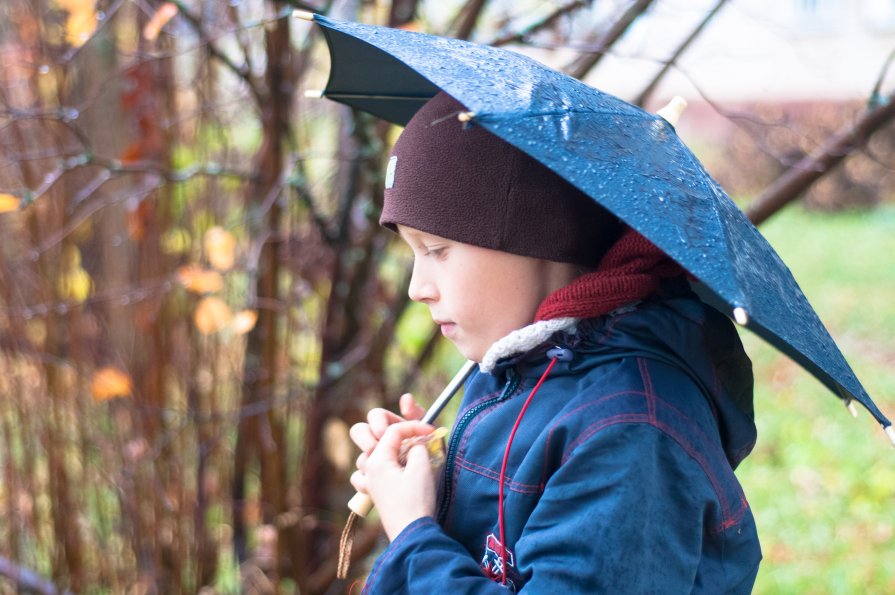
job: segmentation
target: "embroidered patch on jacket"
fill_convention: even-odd
[[[389,189],[393,188],[394,184],[397,161],[397,156],[391,156],[388,163],[386,172],[385,183],[385,188]]]
[[[514,592],[516,591],[513,581],[509,579],[511,572],[515,567],[515,561],[513,551],[504,547],[493,532],[487,536],[485,544],[484,555],[481,561],[481,566],[486,576],[494,581],[499,582],[503,579],[503,559],[507,564],[507,582],[506,586]],[[505,554],[502,559],[501,553]]]

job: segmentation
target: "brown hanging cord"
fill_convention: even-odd
[[[372,501],[367,495],[358,493],[352,499],[348,505],[351,510],[341,536],[339,546],[339,554],[336,577],[341,580],[347,578],[351,560],[351,553],[359,519],[365,517],[372,508]],[[448,432],[447,428],[439,427],[430,434],[407,439],[402,443],[398,456],[398,461],[402,466],[406,465],[406,458],[408,450],[418,444],[425,445],[428,451],[430,463],[434,471],[438,469],[444,464],[445,452],[444,438]]]
[[[339,546],[339,555],[336,575],[337,579],[346,579],[351,561],[351,553],[354,539],[360,516],[353,511],[349,515],[341,536]]]

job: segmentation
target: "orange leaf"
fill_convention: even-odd
[[[141,140],[135,140],[128,145],[122,152],[118,159],[125,165],[130,165],[140,161],[143,157],[143,144]]]
[[[142,32],[144,39],[151,41],[155,40],[158,36],[161,30],[178,12],[178,8],[173,2],[164,2],[157,10],[146,24]]]
[[[418,20],[412,20],[399,26],[398,28],[403,30],[415,32],[422,32],[423,28]]]
[[[180,282],[188,291],[199,294],[209,293],[213,293],[223,288],[223,279],[220,273],[216,271],[204,269],[196,265],[186,265],[179,268],[177,272],[178,278]]]
[[[212,334],[224,328],[229,325],[233,317],[232,312],[223,300],[214,296],[209,296],[201,300],[197,306],[194,316],[194,323],[201,334]]]
[[[206,256],[210,264],[215,268],[222,271],[226,271],[232,268],[234,264],[235,254],[235,239],[233,234],[220,227],[213,227],[206,232],[204,238],[204,245]]]
[[[96,4],[95,0],[56,0],[57,5],[68,13],[65,26],[66,41],[74,47],[80,47],[89,39],[96,29],[97,25]]]
[[[245,334],[253,329],[257,321],[258,315],[257,311],[251,310],[244,310],[237,313],[234,317],[231,323],[231,330],[237,334]]]
[[[107,366],[95,372],[93,378],[91,388],[92,396],[95,402],[100,402],[112,399],[118,397],[124,397],[131,396],[132,392],[132,379],[127,373],[114,367]]]
[[[11,194],[5,193],[0,193],[0,213],[9,212],[19,210],[21,202],[19,198]]]

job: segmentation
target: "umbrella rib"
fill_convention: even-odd
[[[431,99],[431,96],[413,96],[391,95],[356,94],[348,93],[336,93],[324,91],[323,95],[328,98],[337,99],[363,99],[386,100],[394,100],[417,101]]]
[[[516,112],[512,111],[494,112],[475,112],[475,118],[478,119],[488,118],[493,119],[507,119],[515,117],[532,117],[551,116],[567,114],[588,114],[611,115],[619,116],[629,118],[652,120],[662,119],[647,112],[639,113],[634,113],[622,111],[570,108],[570,109],[543,111],[524,111]]]

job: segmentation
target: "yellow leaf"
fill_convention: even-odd
[[[174,255],[185,254],[189,251],[191,239],[189,232],[183,228],[175,227],[165,232],[160,239],[163,252],[170,255]]]
[[[19,210],[21,202],[19,198],[11,194],[4,193],[0,193],[0,213],[9,212]]]
[[[223,300],[214,296],[209,296],[201,300],[197,306],[194,315],[194,323],[201,334],[212,334],[228,326],[233,318],[232,312]]]
[[[187,290],[197,294],[212,293],[220,290],[223,286],[223,277],[216,271],[204,269],[195,265],[186,265],[179,268],[177,272],[178,278],[180,282]]]
[[[353,460],[354,447],[349,436],[349,427],[343,420],[330,417],[324,425],[323,434],[323,442],[324,452],[327,458],[333,465],[337,469],[346,473],[350,468]]]
[[[96,11],[96,0],[56,0],[56,4],[63,10],[68,13],[65,26],[66,42],[75,47],[80,47],[89,39],[96,29],[98,21]]]
[[[245,334],[253,329],[257,321],[258,315],[256,311],[252,310],[244,310],[237,313],[234,317],[231,323],[231,330],[237,334]]]
[[[93,288],[93,280],[84,268],[77,267],[69,270],[60,274],[57,287],[60,297],[78,303],[82,303],[91,295]]]
[[[132,379],[127,373],[114,367],[107,366],[97,370],[94,374],[91,387],[91,391],[94,401],[100,402],[119,397],[126,397],[132,395]]]
[[[233,234],[220,227],[213,227],[207,231],[204,237],[204,245],[206,256],[210,264],[215,268],[222,271],[226,271],[232,268],[234,264],[235,254],[235,239]]]
[[[156,11],[143,28],[143,38],[149,41],[154,41],[158,36],[161,30],[178,12],[178,8],[173,2],[164,2]]]

